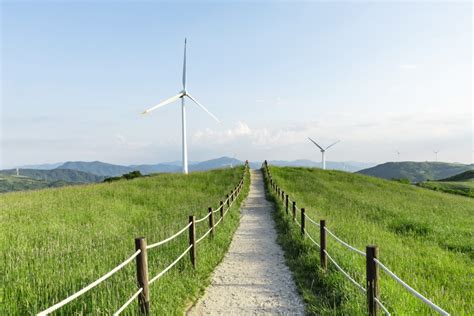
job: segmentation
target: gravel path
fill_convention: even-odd
[[[276,242],[276,233],[273,220],[271,216],[272,206],[265,198],[263,178],[261,170],[251,170],[251,183],[249,195],[243,205],[241,222],[232,240],[229,251],[222,262],[213,273],[212,281],[203,298],[193,307],[188,311],[188,315],[234,315],[271,314],[304,315],[304,305],[297,291],[290,271],[284,262],[283,252]]]

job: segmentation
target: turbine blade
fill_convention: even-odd
[[[307,138],[313,143],[319,148],[321,148],[319,149],[323,151],[325,150],[312,139],[309,137]]]
[[[183,86],[183,90],[187,89],[186,88],[186,43],[187,41],[185,37],[184,48],[184,52],[183,69],[183,76],[182,80]]]
[[[206,108],[195,99],[189,94],[186,94],[187,98],[188,97],[200,107],[215,120],[219,123],[220,123],[219,119],[215,116]]]
[[[326,150],[338,143],[341,141],[339,140],[335,142],[327,147],[326,146]]]
[[[142,114],[148,114],[148,113],[157,109],[163,106],[173,102],[177,100],[183,96],[184,94],[185,93],[181,92],[177,95],[167,99],[156,105],[144,111]]]

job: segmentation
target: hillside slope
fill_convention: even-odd
[[[471,303],[474,298],[474,288],[471,277],[474,272],[474,241],[472,237],[474,224],[474,199],[427,190],[410,185],[356,174],[305,168],[283,168],[270,166],[273,178],[297,203],[297,207],[306,208],[306,214],[315,220],[325,219],[328,229],[358,249],[364,250],[367,245],[374,244],[379,246],[380,258],[388,267],[409,284],[454,315],[472,315],[474,311]],[[332,271],[329,275],[313,268],[319,266],[318,249],[301,240],[299,229],[286,215],[286,220],[280,220],[278,225],[284,232],[279,238],[287,251],[289,264],[296,272],[297,280],[311,311],[322,314],[330,314],[336,309],[340,315],[365,315],[365,297],[330,264]],[[391,312],[398,315],[431,315],[432,311],[384,273],[380,272],[382,300]],[[363,258],[351,252],[328,236],[328,253],[360,283],[365,285],[365,263]],[[319,235],[319,228],[307,222],[307,231],[317,239]],[[292,227],[289,234],[284,227]]]
[[[461,182],[468,181],[474,181],[474,170],[470,170],[463,172],[447,178],[439,180],[440,181],[445,181],[452,182],[463,181]]]
[[[243,166],[238,168],[188,174],[163,174],[132,180],[27,192],[0,194],[0,252],[2,256],[0,263],[1,302],[0,315],[33,315],[74,293],[110,270],[135,252],[134,239],[141,236],[146,237],[149,245],[172,235],[187,224],[189,215],[194,214],[198,219],[208,214],[208,207],[216,207],[238,183],[243,172]],[[177,315],[182,313],[185,306],[203,291],[215,266],[222,260],[239,220],[238,205],[248,189],[244,189],[237,203],[218,227],[211,244],[210,238],[204,239],[197,248],[198,261],[196,270],[192,269],[188,255],[164,276],[150,287],[151,315]],[[136,290],[136,268],[133,262],[99,286],[60,309],[57,314],[66,315],[112,315]],[[186,231],[170,243],[148,251],[148,265],[150,277],[155,276],[185,250],[190,240]],[[201,237],[208,228],[208,220],[196,225],[196,235]],[[127,315],[137,313],[135,301],[126,311]]]
[[[436,191],[440,191],[453,194],[457,194],[472,197],[474,197],[474,170],[469,170],[462,173],[443,179],[436,181],[428,181],[417,183],[421,187],[431,189]]]
[[[460,173],[465,171],[474,169],[473,165],[438,162],[415,162],[407,161],[405,162],[389,162],[370,168],[359,171],[357,172],[359,173],[385,179],[407,179],[413,182],[419,182],[429,180],[436,180],[446,178]]]
[[[11,169],[9,170],[0,170],[0,193],[15,191],[29,190],[33,190],[45,188],[58,187],[70,185],[100,182],[104,180],[104,177],[76,170],[62,169],[43,170],[33,169],[20,169],[20,176],[16,177],[16,170]]]

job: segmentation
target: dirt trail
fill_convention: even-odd
[[[240,224],[231,243],[230,248],[223,261],[214,271],[211,284],[202,299],[188,311],[187,315],[222,315],[277,314],[304,315],[304,306],[302,300],[298,294],[290,271],[285,264],[282,250],[276,242],[276,233],[271,215],[273,205],[265,199],[263,177],[260,170],[251,170],[251,182],[249,194],[242,207],[242,216]]]

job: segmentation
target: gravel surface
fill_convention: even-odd
[[[252,315],[271,314],[304,315],[304,306],[302,300],[298,294],[290,271],[285,264],[282,250],[276,242],[276,233],[271,215],[273,205],[265,199],[263,177],[260,170],[251,170],[251,184],[249,194],[242,207],[242,216],[240,224],[232,240],[229,251],[222,262],[213,273],[211,284],[202,299],[186,313],[190,315]]]

